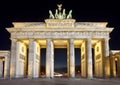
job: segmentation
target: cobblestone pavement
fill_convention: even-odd
[[[91,79],[93,80],[87,79],[83,79],[77,78],[73,79],[61,78],[50,79],[40,78],[38,79],[0,79],[0,85],[120,85],[120,79]]]

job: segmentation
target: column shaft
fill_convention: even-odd
[[[4,76],[5,78],[9,78],[10,76],[10,56],[8,54],[5,58],[5,62],[4,69]]]
[[[53,52],[54,54],[53,49],[53,43],[51,39],[47,39],[46,42],[47,40],[47,44],[46,57],[46,77],[49,78],[53,78],[54,76],[54,56]]]
[[[29,42],[29,51],[28,64],[28,76],[29,78],[33,78],[37,76],[34,74],[36,74],[35,72],[36,68],[35,67],[36,63],[35,65],[36,52],[36,48],[35,44],[36,44],[34,40],[35,39],[30,39]]]
[[[10,77],[13,78],[16,76],[16,63],[17,49],[17,40],[16,39],[12,39],[11,46],[11,55],[10,68]]]
[[[0,60],[0,78],[4,77],[3,76],[3,62],[1,58]]]
[[[74,39],[70,39],[70,77],[73,78],[75,77],[75,60],[74,47]]]
[[[104,41],[104,47],[105,51],[104,49],[105,53],[105,55],[104,53],[105,57],[108,57],[109,55],[109,38],[105,38]]]
[[[93,67],[92,54],[92,46],[91,39],[89,37],[87,40],[87,67],[88,65],[87,71],[87,75],[89,79],[92,79],[93,77]]]
[[[68,42],[67,47],[67,70],[68,78],[70,75],[70,47],[68,46],[70,46]]]
[[[17,41],[17,46],[16,59],[16,73],[15,77],[19,77],[23,76],[19,73],[21,73],[20,70],[21,69],[23,68],[20,68],[20,43],[21,42]]]
[[[109,67],[110,67],[110,62],[108,60],[109,60],[109,38],[105,38],[105,39],[103,39],[103,77],[108,77],[108,73],[110,73],[110,68]],[[109,65],[107,66],[107,65]],[[106,58],[107,57],[107,58]],[[108,67],[109,66],[109,67]]]
[[[38,67],[39,65],[38,70],[38,72],[40,73],[38,73],[40,78],[41,74],[41,47],[38,48],[40,49],[39,56],[39,62]]]

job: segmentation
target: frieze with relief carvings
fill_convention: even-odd
[[[96,56],[96,60],[100,59],[101,58],[101,54],[100,54]]]
[[[90,38],[88,37],[95,38],[108,38],[109,37],[109,33],[103,32],[13,32],[11,35],[12,38]]]
[[[22,54],[20,54],[20,59],[25,60],[25,56]]]

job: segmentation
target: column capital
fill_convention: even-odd
[[[104,38],[104,40],[110,40],[110,38]]]
[[[27,39],[30,41],[34,41],[36,39],[32,38]]]
[[[74,44],[74,39],[72,37],[70,40],[69,38],[69,43]]]
[[[70,41],[74,41],[74,38],[70,38]]]
[[[52,38],[46,38],[46,40],[52,41]]]
[[[15,41],[15,42],[19,40],[15,38],[10,38],[10,40]]]
[[[86,40],[93,40],[90,38],[86,38]]]

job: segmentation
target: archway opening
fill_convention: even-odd
[[[92,64],[93,76],[95,75],[95,59],[94,61],[95,57],[95,53],[94,55],[95,51],[93,47],[92,50]]]
[[[77,78],[81,77],[81,49],[79,48],[75,48],[75,73],[76,77],[79,77]]]
[[[3,67],[2,76],[4,79],[4,72],[5,64],[5,60],[3,60]]]
[[[67,77],[67,48],[54,48],[54,77]]]
[[[46,48],[41,48],[40,51],[40,77],[45,77],[46,72],[45,74],[46,67],[45,69],[46,65],[45,67],[46,63],[45,65],[46,59]]]
[[[118,62],[116,57],[115,59],[115,67],[116,77],[118,77]]]

